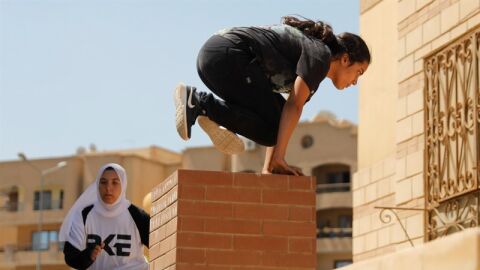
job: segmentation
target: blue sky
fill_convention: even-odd
[[[98,150],[111,150],[156,145],[176,151],[189,147],[211,144],[207,138],[198,127],[194,127],[191,141],[185,142],[178,137],[174,123],[173,88],[180,81],[195,85],[201,90],[207,90],[198,77],[195,64],[199,48],[215,31],[227,27],[277,24],[283,15],[298,14],[309,18],[323,20],[331,24],[335,33],[347,31],[358,33],[359,23],[359,0],[183,0],[0,0],[0,160],[17,159],[17,152],[23,152],[31,158],[72,155],[79,146],[87,147],[92,143],[96,145]],[[342,92],[336,90],[327,78],[304,110],[302,120],[308,120],[321,110],[333,111],[338,117],[357,122],[357,87],[352,87]]]

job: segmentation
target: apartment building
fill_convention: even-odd
[[[93,152],[64,157],[38,159],[26,161],[22,160],[0,162],[0,270],[34,269],[40,257],[42,269],[71,269],[65,265],[61,248],[58,243],[58,232],[64,217],[77,198],[82,192],[94,179],[97,171],[100,166],[108,162],[114,162],[122,165],[127,171],[128,181],[127,196],[135,205],[142,206],[145,195],[157,184],[164,179],[179,167],[181,163],[181,155],[155,146],[150,148],[98,153]],[[41,173],[45,174],[43,180],[43,188],[41,188]],[[58,168],[58,163],[66,165]],[[40,222],[42,230],[38,230]]]
[[[128,177],[127,197],[135,204],[149,209],[149,193],[151,189],[178,168],[204,170],[243,172],[260,172],[263,162],[265,148],[250,141],[246,141],[246,151],[239,155],[230,156],[220,153],[213,147],[201,147],[187,148],[181,154],[157,147],[106,152],[83,152],[73,156],[27,160],[4,161],[0,163],[0,270],[34,269],[39,255],[43,269],[69,269],[64,263],[63,254],[58,243],[58,230],[66,213],[83,190],[92,182],[99,167],[108,162],[118,163],[125,167]],[[356,126],[347,121],[336,119],[332,113],[322,112],[310,121],[302,122],[294,132],[287,153],[288,162],[301,168],[306,175],[317,176],[317,242],[318,270],[325,270],[349,264],[352,260],[352,196],[350,184],[352,172],[356,171]],[[51,172],[44,175],[43,188],[40,188],[41,171]],[[40,212],[42,213],[41,230],[38,230]],[[42,202],[40,205],[40,190],[42,190]],[[57,167],[64,162],[67,166]]]
[[[354,211],[353,252],[354,264],[345,269],[478,269],[478,228],[480,212],[478,203],[480,191],[478,172],[479,152],[479,79],[480,0],[360,0],[360,33],[371,48],[373,61],[360,84],[359,103],[358,169],[353,178],[353,199]]]

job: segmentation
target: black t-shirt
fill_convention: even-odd
[[[286,25],[277,25],[265,27],[237,27],[223,30],[216,33],[229,39],[236,44],[246,43],[255,54],[257,59],[263,68],[272,85],[274,91],[280,93],[289,93],[293,88],[293,84],[297,75],[303,78],[310,90],[310,94],[307,100],[308,101],[317,90],[321,81],[325,78],[329,69],[331,57],[331,53],[329,49],[322,41],[305,35],[299,30],[293,27]]]

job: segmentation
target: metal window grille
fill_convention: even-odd
[[[478,225],[479,181],[478,177],[479,145],[480,98],[479,91],[479,59],[480,29],[467,33],[462,37],[424,59],[425,84],[424,89],[425,160],[424,165],[426,211],[425,222],[425,236],[427,241]]]

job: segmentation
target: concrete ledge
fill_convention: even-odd
[[[353,264],[349,266],[341,268],[343,270],[358,270],[362,269],[375,270],[471,270],[480,270],[480,228],[472,228],[425,244],[419,247],[407,249],[391,254]]]
[[[347,192],[343,192],[321,193],[317,193],[316,196],[316,207],[317,211],[320,210],[328,209],[333,208],[352,208],[352,193],[353,192],[349,191]]]
[[[352,238],[350,237],[335,237],[331,238],[321,238],[317,239],[317,253],[319,254],[340,253],[351,253],[352,251]]]

